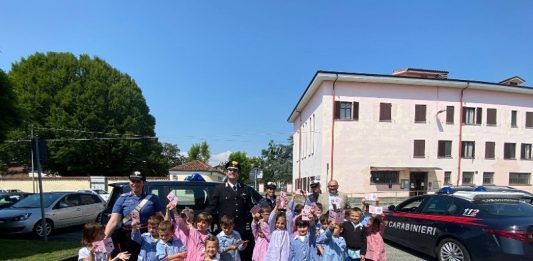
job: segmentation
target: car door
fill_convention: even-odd
[[[457,230],[459,224],[456,221],[455,215],[460,207],[455,203],[454,198],[448,195],[436,195],[428,198],[426,203],[420,213],[418,224],[425,227],[426,233],[421,233],[420,238],[420,248],[422,248],[424,252],[432,252],[437,243],[437,239],[444,234],[449,234]]]
[[[425,198],[424,196],[419,196],[408,199],[400,204],[390,213],[386,214],[387,225],[386,225],[384,234],[385,238],[394,242],[400,244],[411,247],[413,246],[413,233],[409,229],[409,225],[413,223],[413,215],[418,213],[423,202]]]
[[[95,222],[97,215],[105,208],[101,198],[99,196],[92,194],[86,193],[88,194],[79,194],[81,205],[83,215],[82,220],[81,219],[82,224],[91,222]]]
[[[62,197],[54,206],[51,211],[51,216],[54,221],[54,227],[58,228],[61,227],[70,226],[76,224],[81,224],[83,220],[83,211],[80,205],[80,199],[78,194],[67,194]]]

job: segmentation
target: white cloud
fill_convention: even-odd
[[[225,162],[228,160],[229,156],[232,152],[230,151],[225,151],[216,154],[212,154],[209,160],[208,164],[212,166],[215,166],[221,163],[221,162]]]

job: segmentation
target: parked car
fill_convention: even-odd
[[[533,206],[522,201],[523,194],[512,192],[491,192],[459,191],[452,194],[436,194],[413,197],[408,199],[396,206],[391,206],[385,216],[387,222],[385,227],[384,238],[391,241],[442,260],[457,260],[461,261],[478,260],[533,260]]]
[[[101,196],[106,202],[109,201],[110,193],[107,192],[107,191],[100,189],[87,189],[83,190],[78,190],[78,192],[83,192],[92,193]]]
[[[209,198],[215,186],[220,183],[214,182],[192,181],[150,181],[145,183],[144,190],[158,196],[164,206],[168,203],[166,196],[172,191],[178,198],[178,210],[188,207],[198,213],[204,210],[207,206]],[[128,182],[121,182],[108,185],[112,187],[111,195],[106,208],[99,216],[97,221],[105,225],[108,221],[112,211],[113,206],[120,195],[131,191]]]
[[[33,194],[19,201],[10,207],[0,211],[0,233],[4,234],[27,233],[33,233],[39,236],[49,235],[54,229],[83,224],[94,221],[99,213],[105,208],[105,203],[102,198],[91,193],[71,192],[47,192],[43,194],[43,199],[45,215],[45,226],[41,221],[40,194]]]
[[[17,192],[9,192],[7,193],[0,193],[0,209],[3,209],[11,206],[20,200],[32,194],[33,193]]]

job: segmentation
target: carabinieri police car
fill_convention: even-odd
[[[533,205],[528,204],[521,201],[523,193],[507,192],[489,192],[459,191],[452,194],[444,194],[426,195],[409,198],[397,206],[390,206],[385,218],[387,222],[384,233],[384,238],[388,240],[437,258],[439,260],[460,260],[464,261],[475,260],[533,260]]]

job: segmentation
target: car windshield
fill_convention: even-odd
[[[528,204],[517,200],[506,200],[508,201],[499,200],[502,202],[493,202],[495,201],[490,202],[486,201],[476,202],[476,205],[487,212],[491,215],[500,216],[525,217],[529,216],[533,218],[533,205]]]
[[[38,194],[33,194],[19,201],[12,206],[14,208],[36,208],[40,207],[40,195]],[[45,208],[47,208],[60,197],[64,195],[65,194],[52,193],[54,194],[43,194],[43,204]]]

